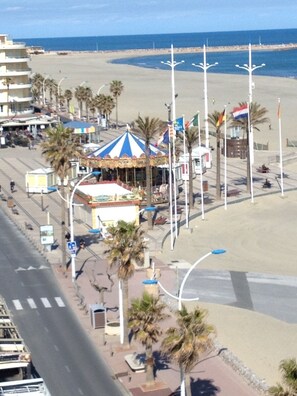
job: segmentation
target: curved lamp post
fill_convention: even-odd
[[[43,100],[43,105],[44,107],[46,103],[45,102],[45,84],[46,80],[50,77],[50,75],[46,75],[43,80],[42,82],[42,86]]]
[[[222,249],[216,249],[209,252],[196,261],[190,268],[183,279],[183,280],[180,287],[178,297],[179,295],[179,300],[178,309],[181,310],[182,308],[182,296],[184,287],[187,280],[189,276],[196,266],[205,259],[209,256],[213,254],[213,255],[217,255],[222,254],[226,252],[226,250]]]
[[[66,77],[62,77],[58,83],[57,88],[57,89],[58,105],[57,107],[59,111],[60,109],[60,86],[62,82],[66,79],[68,78]]]
[[[205,132],[206,148],[209,148],[209,137],[208,118],[208,102],[207,81],[207,70],[212,67],[217,65],[219,63],[217,62],[213,63],[215,64],[208,64],[206,61],[206,48],[204,44],[203,49],[203,63],[196,64],[192,63],[192,65],[199,68],[203,70],[204,74],[204,96],[205,116]]]
[[[91,172],[86,175],[80,180],[76,184],[73,189],[70,198],[69,203],[70,217],[69,215],[70,223],[70,236],[71,242],[74,242],[74,232],[73,205],[73,201],[75,193],[80,184],[91,175],[96,176],[100,174],[102,172],[96,171],[92,172]],[[76,273],[75,262],[76,253],[72,253],[71,256],[71,264],[72,278],[72,282],[75,282],[76,277]]]

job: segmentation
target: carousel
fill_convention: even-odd
[[[127,130],[125,133],[98,149],[90,153],[81,161],[81,165],[97,170],[101,171],[100,179],[104,181],[115,181],[124,183],[132,188],[139,191],[139,193],[145,195],[146,185],[146,175],[145,171],[146,163],[146,149],[144,140]],[[151,169],[152,191],[153,203],[168,201],[168,181],[169,177],[168,166],[168,153],[150,144],[149,149],[149,161]]]

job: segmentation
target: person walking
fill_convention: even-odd
[[[12,179],[10,183],[10,188],[12,194],[14,192],[15,184],[15,183]]]

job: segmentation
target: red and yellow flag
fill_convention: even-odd
[[[222,113],[219,115],[216,125],[216,127],[220,127],[226,119],[225,110],[225,108]]]

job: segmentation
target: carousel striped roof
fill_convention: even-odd
[[[94,151],[88,155],[88,158],[99,158],[103,159],[107,157],[110,158],[120,158],[124,157],[135,158],[139,158],[143,155],[145,155],[145,141],[128,131],[126,132],[112,141],[106,144],[97,150]],[[158,148],[151,144],[149,148],[151,157],[159,155],[166,155],[166,153]]]

